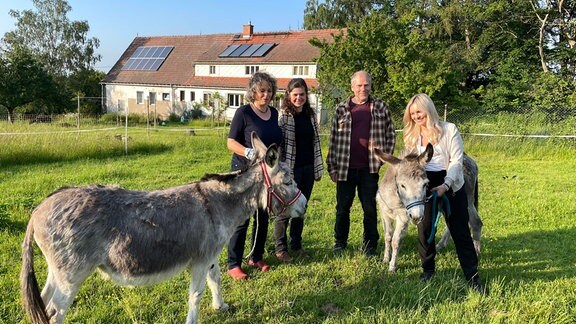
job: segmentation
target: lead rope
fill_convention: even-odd
[[[446,218],[449,218],[451,214],[450,203],[445,193],[440,199],[441,199],[438,203],[437,200],[438,196],[437,191],[432,191],[432,208],[431,213],[433,218],[432,221],[432,226],[430,235],[427,241],[428,244],[431,244],[433,242],[437,229],[441,214],[443,209],[445,208]]]

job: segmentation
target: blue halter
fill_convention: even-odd
[[[448,199],[446,193],[441,197],[439,201],[437,201],[438,196],[437,191],[432,191],[432,208],[431,212],[432,218],[432,227],[430,235],[427,241],[428,244],[431,244],[435,236],[442,211],[443,209],[445,212],[446,218],[449,218],[451,214],[450,204]]]

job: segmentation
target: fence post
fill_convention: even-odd
[[[444,109],[444,122],[448,121],[447,120],[447,104],[445,104]]]
[[[77,127],[79,131],[80,129],[80,97],[78,93],[77,98],[77,108],[78,112]]]

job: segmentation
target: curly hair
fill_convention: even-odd
[[[292,103],[290,99],[290,92],[295,89],[298,88],[304,89],[306,96],[306,101],[302,107],[302,111],[306,116],[310,116],[314,114],[313,110],[310,104],[308,95],[309,93],[308,87],[304,79],[300,78],[294,78],[287,85],[282,105],[282,109],[287,112],[293,115],[297,114],[296,107]]]
[[[263,83],[268,83],[272,90],[272,98],[273,100],[277,91],[277,83],[276,79],[269,74],[265,72],[257,72],[253,74],[253,75],[248,84],[246,95],[246,99],[248,102],[252,102],[256,99],[255,95],[260,88],[265,84]]]

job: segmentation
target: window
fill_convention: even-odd
[[[309,67],[307,66],[293,66],[293,75],[298,76],[304,76],[309,74]]]
[[[185,91],[181,90],[180,93],[180,95],[179,100],[181,101],[185,101]]]
[[[149,95],[149,104],[154,105],[156,104],[156,93],[154,92],[150,92]]]
[[[162,93],[162,100],[165,101],[169,101],[170,99],[170,94],[168,93]]]
[[[209,67],[209,74],[216,74],[216,66],[212,65],[210,66]]]
[[[245,74],[247,75],[251,75],[259,71],[259,66],[246,66],[245,69]]]
[[[190,101],[195,101],[195,93],[196,92],[192,91],[190,93]]]
[[[136,103],[139,104],[143,104],[143,91],[137,91]]]
[[[241,106],[244,100],[244,95],[242,94],[228,94],[228,102],[229,106],[233,107],[237,107]]]
[[[204,93],[203,98],[203,103],[207,105],[212,106],[213,102],[212,101],[212,94],[210,93]]]

